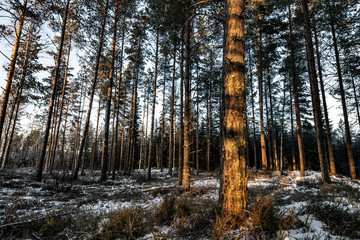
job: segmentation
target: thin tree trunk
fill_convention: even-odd
[[[329,154],[330,162],[330,167],[331,175],[336,175],[335,159],[334,154],[330,124],[328,113],[327,103],[326,99],[325,90],[322,74],[321,56],[319,48],[319,44],[318,39],[316,26],[315,17],[313,17],[313,22],[314,34],[316,51],[317,59],[318,70],[320,86],[321,93],[322,97],[323,105],[325,120],[327,136],[327,142]]]
[[[182,185],[183,162],[183,132],[184,126],[183,115],[183,92],[184,86],[183,88],[184,82],[184,46],[183,33],[182,35],[181,52],[180,71],[180,110],[179,119],[180,123],[179,132],[179,147],[178,176],[178,182],[179,186]]]
[[[112,49],[111,62],[109,78],[109,84],[107,94],[107,101],[105,117],[104,130],[103,147],[102,151],[101,170],[101,176],[100,180],[104,182],[107,178],[108,162],[109,157],[108,148],[109,128],[111,108],[112,93],[115,64],[115,60],[117,31],[118,14],[120,1],[116,0],[116,3],[114,11],[115,12],[114,19],[113,34]],[[107,1],[106,10],[107,11],[108,2]],[[106,21],[106,16],[105,19],[104,24]],[[107,17],[107,13],[105,13],[106,15]],[[105,24],[102,25],[105,26]]]
[[[339,54],[335,29],[335,25],[332,10],[331,1],[329,0],[328,5],[329,10],[330,14],[330,22],[333,41],[334,53],[335,51],[336,65],[338,78],[340,90],[341,99],[343,111],[345,127],[347,146],[347,150],[350,170],[350,174],[352,179],[356,179],[356,174],[355,163],[353,153],[351,136],[347,110],[345,92],[343,85],[343,82],[341,70],[340,59]]]
[[[99,91],[99,101],[98,108],[97,119],[95,135],[94,143],[93,147],[93,151],[91,167],[91,171],[93,171],[95,169],[95,165],[97,161],[97,157],[98,151],[97,142],[98,136],[99,122],[101,106],[102,92],[103,78],[101,78],[101,81]]]
[[[172,147],[173,137],[174,139],[173,135],[174,115],[174,108],[175,88],[175,83],[176,63],[176,56],[177,46],[177,42],[178,41],[174,40],[174,44],[173,69],[172,83],[171,98],[170,123],[169,142],[169,155],[168,159],[169,163],[169,175],[172,175],[173,171],[173,160],[172,162],[173,156]],[[174,147],[175,149],[175,144]]]
[[[93,102],[96,85],[98,74],[102,49],[104,40],[105,29],[108,12],[109,0],[107,0],[106,3],[104,17],[101,29],[99,45],[98,47],[96,59],[94,77],[92,83],[91,93],[90,97],[88,110],[82,137],[80,147],[79,153],[76,161],[74,170],[72,174],[72,179],[77,179],[78,173],[80,166],[83,149],[84,149],[87,135],[89,127],[92,108],[92,104]]]
[[[251,86],[250,86],[252,111],[253,135],[254,139],[253,143],[254,145],[254,162],[255,168],[259,168],[260,167],[260,163],[258,163],[257,159],[257,155],[256,138],[256,133],[255,116],[254,98],[253,85],[252,68],[251,54],[249,50],[249,66],[250,78],[250,82]]]
[[[121,139],[121,143],[120,147],[121,147],[120,153],[119,166],[119,173],[122,169],[123,159],[124,140],[125,127],[126,111],[126,92],[125,94],[125,99],[123,107],[123,115],[122,128]]]
[[[195,139],[195,143],[196,147],[195,152],[196,150],[196,171],[197,177],[199,174],[199,77],[198,62],[197,64],[197,70],[196,95],[196,130],[195,135],[196,133]]]
[[[356,91],[356,89],[353,76],[351,77],[352,81],[352,86],[354,94],[355,102],[358,120],[359,125],[360,127],[360,117],[359,104],[358,97]]]
[[[68,113],[69,106],[69,102],[68,101],[67,105],[65,118],[63,130],[62,146],[61,149],[61,155],[60,159],[61,159],[60,165],[60,169],[64,171],[65,171],[64,165],[65,161],[64,157],[65,145],[65,136],[67,123]]]
[[[220,200],[222,208],[222,213],[229,221],[237,219],[243,214],[243,210],[247,208],[248,203],[247,180],[247,171],[245,151],[246,151],[246,101],[245,78],[244,42],[245,38],[244,33],[244,0],[227,0],[225,9],[226,13],[225,44],[225,80],[224,84],[225,88],[224,130],[223,145],[223,153],[224,159]]]
[[[151,122],[150,137],[149,147],[148,164],[147,179],[150,180],[151,178],[151,157],[153,144],[154,124],[155,113],[156,101],[156,90],[157,86],[156,84],[157,80],[158,64],[158,60],[159,40],[159,30],[157,30],[156,37],[156,42],[155,61],[155,69],[154,78],[153,93],[152,112]]]
[[[272,96],[272,91],[271,80],[269,72],[269,68],[268,70],[268,86],[269,92],[270,110],[271,129],[272,140],[273,144],[272,143],[273,147],[275,170],[278,171],[279,169],[279,163],[278,156],[277,145],[274,120]]]
[[[267,132],[268,136],[267,140],[268,144],[268,159],[269,167],[272,171],[274,169],[273,166],[273,160],[271,142],[272,137],[270,129],[271,128],[270,125],[269,114],[268,97],[268,89],[265,83],[265,102],[266,116]],[[268,75],[269,77],[269,72]]]
[[[63,85],[61,97],[61,103],[60,107],[59,118],[57,127],[55,135],[54,144],[51,158],[51,162],[50,173],[52,172],[53,168],[53,164],[55,160],[58,138],[60,130],[60,124],[61,126],[63,107],[64,107],[65,95],[67,80],[67,75],[69,63],[71,47],[71,36],[70,36],[68,48],[67,59],[65,70],[65,73]]]
[[[166,84],[165,80],[165,76],[164,75],[163,95],[162,112],[162,116],[161,131],[161,135],[160,154],[159,153],[160,161],[160,165],[161,173],[163,170],[163,149],[164,141],[165,123],[165,89],[166,91],[165,84]]]
[[[290,91],[289,95],[290,101],[290,108],[291,130],[291,151],[292,155],[291,160],[291,169],[292,171],[296,171],[297,169],[296,158],[295,149],[294,144],[295,146],[294,127],[293,108],[292,91],[291,86],[289,91]]]
[[[268,166],[266,151],[265,134],[264,128],[263,109],[263,84],[262,63],[262,34],[261,25],[259,24],[260,25],[257,30],[257,36],[256,40],[257,44],[257,69],[258,73],[259,89],[259,96],[260,116],[261,136],[261,148],[262,166],[262,170],[267,170]],[[261,15],[259,12],[259,23],[261,20]]]
[[[284,120],[285,112],[286,94],[285,82],[284,80],[283,87],[283,97],[282,112],[281,129],[281,137],[280,154],[280,168],[281,174],[283,171],[284,161],[283,152],[284,128]]]
[[[323,129],[322,116],[321,110],[319,93],[317,75],[316,77],[316,72],[314,54],[313,46],[312,41],[310,20],[309,16],[308,7],[308,0],[301,0],[304,18],[304,29],[306,46],[309,71],[311,89],[315,124],[317,139],[318,150],[320,165],[322,176],[322,181],[325,183],[329,183],[331,182],[329,173],[328,164],[325,160],[325,150]]]
[[[62,27],[61,37],[58,55],[55,73],[55,78],[53,83],[51,97],[49,107],[45,132],[42,147],[41,154],[38,162],[37,163],[35,177],[37,181],[41,181],[42,180],[42,176],[44,163],[48,141],[53,110],[53,106],[55,98],[56,92],[56,88],[57,82],[60,76],[61,57],[64,43],[66,28],[67,21],[69,9],[70,0],[67,0]],[[0,123],[0,129],[2,128]]]
[[[297,132],[298,146],[299,152],[300,166],[301,176],[305,176],[305,160],[303,150],[302,136],[301,119],[299,103],[298,96],[298,89],[296,76],[295,55],[295,51],[293,43],[292,26],[292,20],[290,4],[288,6],[289,21],[290,35],[289,43],[290,47],[291,58],[292,80],[293,93],[295,109],[296,120],[297,128]]]

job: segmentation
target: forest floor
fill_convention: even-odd
[[[161,172],[157,170],[152,170],[152,180],[146,180],[146,171],[134,171],[131,176],[117,175],[114,180],[110,178],[105,182],[99,182],[100,172],[87,172],[76,181],[70,181],[68,176],[64,176],[60,173],[52,175],[45,174],[44,179],[41,183],[33,180],[33,170],[25,169],[0,171],[0,239],[207,239],[360,239],[360,181],[341,176],[332,176],[332,184],[321,184],[321,173],[307,170],[306,177],[301,178],[298,171],[276,172],[264,173],[250,169],[248,185],[249,193],[249,210],[244,214],[244,218],[235,223],[231,223],[219,217],[218,200],[219,179],[215,173],[201,173],[197,176],[193,174],[191,178],[191,192],[183,192],[177,183],[177,177],[167,176],[167,171]]]

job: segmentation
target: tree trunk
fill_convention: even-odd
[[[190,191],[190,174],[189,170],[190,152],[190,130],[191,120],[190,116],[191,112],[190,100],[191,94],[190,81],[191,83],[190,76],[190,63],[191,59],[190,44],[191,32],[190,34],[191,29],[190,20],[188,20],[185,25],[185,77],[184,81],[185,89],[185,106],[184,129],[184,148],[183,171],[183,180],[182,184],[185,191]],[[186,6],[187,17],[189,18],[191,16],[190,9],[191,0],[186,0],[185,4]]]
[[[179,132],[179,147],[178,176],[178,182],[179,186],[182,185],[183,162],[183,132],[184,126],[183,115],[183,92],[184,86],[183,88],[184,82],[184,55],[184,46],[183,33],[182,35],[181,52],[180,71],[180,110],[179,119],[180,123]]]
[[[27,0],[23,0],[23,7],[22,11],[20,15],[19,24],[17,29],[15,43],[11,61],[8,73],[8,77],[5,89],[4,90],[2,99],[1,103],[0,120],[0,138],[1,138],[3,127],[5,120],[6,113],[8,102],[9,97],[11,89],[12,82],[15,71],[15,69],[21,38],[22,29],[25,21],[25,17],[27,6]]]
[[[271,129],[272,141],[274,157],[274,162],[275,166],[273,166],[276,171],[280,170],[279,169],[278,153],[277,148],[277,143],[275,129],[274,122],[273,109],[272,94],[271,77],[270,79],[269,68],[268,71],[268,83],[269,95],[270,111]]]
[[[58,55],[57,61],[54,81],[53,83],[51,96],[48,114],[47,119],[46,127],[43,141],[41,153],[39,160],[37,163],[35,177],[37,181],[41,181],[42,180],[42,176],[44,163],[48,141],[53,110],[53,106],[55,98],[56,92],[56,88],[57,82],[60,76],[61,57],[62,55],[63,46],[65,37],[66,27],[69,9],[70,0],[67,0],[62,27],[61,38]],[[0,125],[0,130],[1,128],[1,123]]]
[[[97,148],[98,150],[97,142],[98,136],[99,122],[101,106],[102,92],[103,78],[101,78],[101,81],[99,91],[99,103],[98,108],[97,119],[95,135],[94,143],[93,148],[93,153],[91,167],[91,171],[93,171],[97,162],[97,155],[98,153]]]
[[[71,35],[70,38],[68,47],[67,60],[65,69],[65,73],[62,91],[61,98],[61,102],[59,116],[58,123],[55,135],[54,144],[51,157],[51,163],[50,172],[52,172],[53,166],[54,160],[55,162],[56,151],[59,133],[60,131],[60,124],[61,126],[63,108],[64,108],[65,95],[67,80],[67,75],[69,63],[70,54],[71,46]]]
[[[157,86],[156,84],[157,80],[158,64],[158,60],[159,40],[159,30],[157,30],[156,37],[156,42],[155,61],[155,69],[154,78],[153,93],[152,112],[151,122],[150,137],[149,147],[148,164],[147,179],[150,180],[151,178],[151,157],[153,144],[154,124],[155,113],[156,101],[156,90]]]
[[[221,198],[222,213],[224,217],[229,217],[228,221],[238,219],[241,215],[243,210],[247,208],[248,203],[247,182],[247,169],[245,156],[246,146],[246,102],[245,79],[244,42],[245,38],[244,33],[244,0],[227,0],[225,9],[226,13],[225,44],[225,98],[224,121],[223,153],[224,159],[222,179]]]
[[[165,87],[166,83],[165,81],[165,77],[164,75],[163,91],[163,95],[162,112],[162,116],[161,131],[161,135],[160,154],[159,153],[160,161],[160,165],[161,173],[163,170],[163,149],[164,141],[165,123],[165,92],[166,88]]]
[[[268,136],[267,140],[268,148],[268,157],[269,169],[273,170],[273,160],[271,142],[272,137],[270,129],[269,111],[268,100],[268,95],[269,95],[267,87],[265,83],[265,102],[266,116],[267,132]],[[269,74],[268,75],[269,77]]]
[[[297,128],[297,132],[298,146],[299,152],[300,166],[301,176],[305,176],[305,160],[303,150],[302,136],[301,119],[299,103],[298,94],[298,89],[296,76],[295,55],[295,51],[293,43],[292,28],[292,20],[290,4],[288,6],[289,21],[290,35],[289,43],[290,47],[291,59],[291,66],[293,94],[294,99],[295,111]]]
[[[115,12],[114,19],[113,34],[112,49],[111,62],[109,78],[109,83],[107,93],[107,101],[105,117],[104,130],[103,147],[102,151],[101,170],[101,176],[100,181],[104,181],[107,179],[108,161],[109,157],[108,148],[109,128],[111,108],[112,93],[113,83],[115,64],[115,60],[117,31],[117,27],[119,7],[119,0],[116,0],[116,3],[114,11]]]
[[[317,59],[318,70],[320,86],[322,97],[325,120],[327,135],[327,142],[329,154],[330,162],[330,167],[331,175],[336,175],[336,171],[334,154],[330,124],[328,113],[327,103],[326,98],[324,84],[322,74],[321,56],[319,48],[315,18],[314,16],[313,18],[314,22],[313,20],[314,35],[316,51]]]
[[[107,0],[106,3],[104,17],[101,29],[99,45],[98,47],[96,59],[94,77],[92,83],[91,93],[90,97],[89,104],[86,121],[85,124],[81,141],[79,153],[76,161],[74,170],[72,174],[72,179],[77,179],[78,173],[80,166],[81,161],[82,153],[84,149],[87,135],[89,127],[92,108],[92,104],[93,102],[97,79],[98,75],[100,60],[103,45],[105,29],[108,12],[109,0]]]
[[[262,33],[261,26],[259,23],[257,34],[256,42],[257,44],[257,69],[258,73],[259,89],[259,96],[260,116],[261,136],[261,148],[262,166],[262,170],[267,170],[268,166],[267,159],[266,151],[265,134],[264,129],[263,108],[263,84],[262,63]],[[261,19],[261,15],[259,12],[259,22],[260,24]]]
[[[257,160],[257,156],[256,137],[256,133],[255,116],[254,97],[253,86],[252,67],[251,54],[249,50],[249,67],[250,77],[250,81],[251,87],[250,85],[251,101],[252,115],[253,135],[254,141],[253,139],[254,149],[254,164],[255,168],[259,168],[260,166],[260,162],[259,164]]]
[[[341,99],[343,111],[345,126],[346,137],[347,145],[347,150],[350,170],[350,174],[352,179],[356,179],[356,174],[355,163],[353,153],[351,136],[347,110],[345,93],[343,85],[343,81],[342,77],[340,61],[339,53],[337,45],[337,41],[335,29],[335,25],[332,10],[331,1],[329,0],[328,4],[330,16],[330,22],[333,41],[334,53],[335,51],[336,65],[338,78],[340,90]]]
[[[174,114],[174,108],[175,88],[175,82],[176,64],[176,60],[177,42],[175,38],[174,43],[173,70],[172,83],[171,102],[170,123],[169,142],[169,155],[168,159],[169,163],[169,175],[172,175],[173,169],[173,160],[172,162],[173,157],[172,148],[173,136]],[[174,147],[175,149],[175,144]]]
[[[360,127],[360,117],[359,104],[358,97],[356,91],[356,89],[353,76],[351,77],[352,81],[352,86],[354,94],[355,102],[358,120],[359,125]]]
[[[306,45],[310,80],[314,117],[317,139],[318,150],[320,165],[322,176],[322,181],[325,183],[329,183],[331,182],[328,170],[328,164],[325,159],[325,151],[322,117],[319,93],[317,76],[316,75],[315,63],[313,47],[310,21],[308,9],[308,0],[301,0],[304,17],[304,29]]]

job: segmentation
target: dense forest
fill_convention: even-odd
[[[147,184],[169,177],[180,195],[196,191],[194,184],[202,184],[201,176],[212,176],[217,183],[216,216],[205,216],[214,219],[212,237],[236,239],[236,233],[223,230],[241,229],[245,217],[254,209],[251,190],[248,191],[248,181],[266,176],[272,179],[297,173],[302,180],[317,172],[316,178],[321,186],[330,186],[341,177],[358,184],[360,173],[360,21],[360,3],[356,0],[203,0],[1,0],[0,5],[0,54],[4,70],[1,79],[0,137],[1,175],[14,176],[25,169],[33,184],[44,184],[51,180],[72,184],[97,176],[92,184],[115,184],[118,179],[140,179]],[[144,235],[135,236],[131,235],[101,235],[96,238],[116,238],[135,239]],[[360,227],[355,218],[352,235],[348,239],[360,238]],[[172,237],[196,239],[200,236],[183,229],[184,233]],[[167,197],[158,210],[171,209],[172,200]],[[2,219],[0,230],[9,228],[11,221]],[[256,200],[266,210],[271,200]],[[273,234],[272,229],[261,232],[257,239]],[[154,235],[154,239],[168,239],[170,235],[161,237]],[[360,220],[359,207],[355,216]]]

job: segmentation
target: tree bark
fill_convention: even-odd
[[[316,130],[318,151],[321,171],[322,175],[322,181],[325,183],[329,183],[331,182],[328,168],[328,164],[325,159],[325,151],[324,138],[322,118],[319,93],[317,76],[316,74],[314,54],[312,39],[310,20],[309,16],[308,7],[308,0],[301,0],[304,18],[304,29],[306,46],[307,52],[307,56],[309,71],[310,82],[311,88],[314,117],[315,126]]]
[[[248,204],[247,179],[247,169],[245,156],[246,146],[246,101],[245,78],[244,43],[245,39],[244,32],[244,0],[227,0],[225,9],[226,13],[225,44],[225,83],[224,81],[225,93],[224,124],[223,151],[224,161],[222,178],[221,199],[222,212],[223,216],[230,217],[229,221],[238,219]]]
[[[183,170],[183,180],[182,184],[185,191],[190,191],[190,174],[189,170],[190,152],[190,140],[191,116],[190,118],[191,111],[190,100],[191,94],[190,81],[191,83],[190,76],[190,68],[191,54],[190,50],[191,26],[190,19],[185,23],[185,76],[184,80],[185,90],[185,99],[184,134],[184,147]],[[189,19],[191,16],[190,10],[191,0],[186,0],[185,4],[186,6],[187,18]]]
[[[350,175],[352,179],[356,179],[356,174],[355,163],[353,153],[351,136],[347,110],[345,92],[343,84],[342,74],[341,69],[339,53],[337,43],[336,33],[335,30],[335,25],[332,10],[331,1],[329,0],[328,5],[330,16],[330,22],[333,41],[334,53],[335,51],[336,65],[338,78],[340,90],[341,99],[344,118],[347,145],[347,149],[350,171]]]

